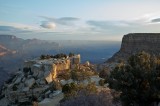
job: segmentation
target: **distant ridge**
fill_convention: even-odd
[[[36,48],[46,50],[48,47],[55,48],[59,45],[58,44],[54,42],[49,42],[44,40],[34,39],[29,39],[25,40],[21,38],[19,38],[13,35],[0,35],[0,45],[2,45],[7,48],[13,50],[22,51],[26,50],[25,51],[29,50],[27,51],[38,49]]]

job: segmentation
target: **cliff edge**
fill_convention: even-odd
[[[147,52],[154,55],[159,55],[160,53],[160,33],[129,33],[131,34],[124,35],[122,39],[122,42],[120,50],[116,53],[109,59],[105,62],[108,63],[113,62],[117,62],[123,60],[125,61],[128,57],[138,52],[143,51]]]

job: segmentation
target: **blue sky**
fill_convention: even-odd
[[[160,32],[159,28],[160,28],[160,0],[0,0],[0,34],[11,34],[26,39],[31,38],[35,38],[49,40],[120,40],[124,34],[131,33],[143,32],[156,33]]]

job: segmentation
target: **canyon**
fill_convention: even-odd
[[[62,100],[63,96],[62,90],[60,89],[52,90],[54,89],[57,83],[61,85],[62,86],[66,84],[69,84],[73,82],[76,83],[80,83],[76,81],[75,81],[70,77],[69,79],[61,78],[63,77],[58,75],[67,75],[69,69],[70,70],[80,69],[82,73],[83,72],[87,72],[91,73],[90,80],[91,82],[95,82],[97,87],[99,87],[99,81],[104,79],[99,77],[95,72],[98,72],[96,67],[88,62],[84,63],[80,63],[81,57],[80,55],[76,55],[72,57],[68,56],[63,57],[59,59],[57,58],[48,58],[48,55],[47,55],[45,59],[42,55],[40,58],[30,59],[26,61],[24,61],[23,70],[20,70],[16,72],[16,73],[9,82],[9,83],[6,82],[3,87],[2,92],[2,96],[9,99],[8,103],[13,103],[13,104],[26,102],[31,100],[30,98],[34,96],[36,96],[38,99],[39,104],[44,103],[46,98],[50,98],[51,99],[61,97]],[[158,33],[129,33],[131,34],[124,35],[122,39],[122,42],[120,50],[116,53],[104,63],[99,66],[104,69],[107,68],[114,69],[116,65],[123,61],[123,62],[127,61],[128,57],[139,52],[144,51],[150,53],[151,55],[155,55],[158,56],[160,51],[160,34]],[[89,83],[86,79],[81,81],[83,84]],[[10,51],[10,49],[7,49],[3,47],[0,47],[6,51]],[[107,83],[104,87],[105,89],[109,89]],[[50,57],[56,57],[54,56],[49,56]]]

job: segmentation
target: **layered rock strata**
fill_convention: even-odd
[[[143,51],[147,52],[153,55],[159,55],[160,53],[160,33],[129,33],[131,34],[124,35],[122,39],[122,42],[120,50],[116,53],[109,59],[105,62],[109,63],[112,62],[117,62],[123,60],[125,61],[128,57],[136,53]]]

